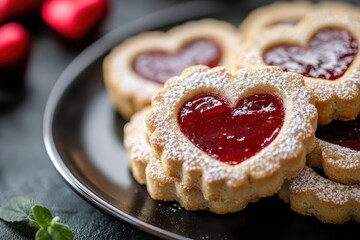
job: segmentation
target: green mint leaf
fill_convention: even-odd
[[[49,209],[43,206],[39,205],[36,205],[32,207],[32,213],[34,217],[35,220],[39,226],[45,228],[48,226],[50,226],[52,219],[52,215]]]
[[[51,220],[51,221],[50,225],[54,225],[55,223],[60,222],[60,218],[57,216],[55,217]]]
[[[58,223],[55,223],[47,229],[49,234],[52,238],[54,240],[73,240],[74,238],[73,232],[72,231],[67,225],[63,224],[56,222]]]
[[[40,229],[36,232],[35,239],[36,240],[51,240],[51,237],[47,231],[47,229],[46,228],[42,228]]]
[[[28,221],[31,214],[31,209],[35,204],[34,200],[31,199],[26,197],[20,196],[10,199],[9,201],[5,206],[0,208],[0,219],[1,219],[7,222],[15,222]]]

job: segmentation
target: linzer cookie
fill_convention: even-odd
[[[258,34],[267,29],[271,29],[272,27],[276,27],[286,25],[295,25],[307,14],[312,11],[313,4],[309,2],[303,1],[299,1],[297,2],[278,2],[268,5],[257,8],[251,12],[241,24],[240,29],[241,33],[247,38],[252,38],[257,36]]]
[[[253,66],[265,66],[274,65],[279,67],[288,72],[294,72],[302,74],[305,78],[305,84],[307,88],[314,97],[319,116],[319,124],[326,124],[335,119],[344,120],[354,120],[359,113],[360,109],[360,97],[359,93],[360,83],[360,54],[358,54],[359,49],[360,29],[360,19],[358,15],[347,13],[343,11],[319,11],[313,14],[309,14],[305,17],[294,27],[278,27],[270,30],[243,45],[237,54],[235,62],[238,68]]]
[[[257,8],[251,12],[241,24],[240,29],[241,33],[247,38],[251,38],[255,37],[260,33],[265,30],[280,26],[293,26],[300,22],[303,17],[312,12],[322,10],[342,11],[351,12],[355,12],[359,13],[360,9],[353,5],[341,2],[331,2],[327,1],[314,4],[310,2],[304,1],[296,1],[294,2],[278,2],[267,5]]]
[[[134,178],[141,184],[146,184],[147,190],[149,194],[154,200],[169,201],[176,201],[184,208],[188,210],[196,210],[205,209],[218,214],[223,214],[236,211],[242,208],[242,204],[238,204],[238,201],[224,201],[226,200],[211,201],[205,200],[202,192],[198,189],[186,186],[177,178],[167,176],[162,169],[160,160],[155,155],[149,143],[145,122],[145,118],[149,110],[148,107],[136,113],[132,116],[130,121],[125,127],[125,136],[124,140],[128,153],[129,165]]]
[[[129,163],[129,167],[134,177],[138,183],[142,184],[146,183],[145,169],[148,164],[153,157],[152,150],[148,140],[147,134],[147,130],[145,122],[145,116],[148,112],[150,108],[144,108],[144,109],[134,114],[124,128],[124,145],[127,150]]]
[[[316,133],[317,141],[317,145],[314,151],[308,155],[307,161],[310,166],[317,167],[322,167],[328,178],[334,181],[346,184],[360,184],[360,116],[355,119],[356,120],[343,122],[344,121],[336,121],[326,125],[318,126]]]
[[[240,39],[234,27],[228,23],[215,20],[206,19],[199,21],[189,22],[183,25],[175,27],[167,32],[152,32],[144,33],[127,40],[114,49],[104,61],[104,77],[105,83],[113,103],[117,110],[127,119],[135,112],[150,104],[151,96],[164,85],[163,84],[169,77],[180,74],[184,68],[194,65],[202,64],[210,67],[221,66],[233,66],[232,62],[234,50],[239,46]]]
[[[226,202],[237,201],[238,210],[244,208],[249,202],[254,201],[261,197],[271,195],[279,190],[284,180],[298,174],[303,168],[305,164],[305,155],[314,149],[315,143],[314,133],[316,128],[317,114],[312,100],[304,86],[303,77],[298,74],[282,72],[278,67],[272,67],[241,70],[231,75],[224,67],[210,68],[203,66],[194,66],[183,71],[182,75],[172,78],[166,82],[164,88],[155,95],[152,100],[152,109],[147,119],[150,143],[161,161],[163,170],[166,175],[179,179],[185,186],[198,189],[202,192],[206,201],[219,201]]]
[[[306,166],[302,172],[297,176],[293,178],[286,184],[284,184],[279,194],[282,199],[290,203],[291,209],[298,213],[305,215],[314,216],[320,220],[327,223],[340,224],[352,219],[360,223],[360,185],[346,185],[332,181],[320,175],[310,168]]]

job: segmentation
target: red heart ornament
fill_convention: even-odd
[[[22,60],[27,57],[30,49],[30,38],[28,34],[24,28],[20,24],[14,23],[8,23],[0,27],[0,67],[12,66],[16,65]]]
[[[30,38],[28,34],[24,28],[20,24],[14,23],[8,23],[0,27],[0,89],[17,88],[23,84],[23,81],[30,51]]]
[[[47,0],[44,4],[42,8],[42,16],[45,22],[55,30],[66,38],[75,40],[80,38],[84,36],[101,18],[104,15],[107,8],[107,0]]]
[[[39,9],[44,0],[0,0],[0,22],[1,22],[9,18],[16,17],[22,15],[22,14],[31,12],[31,11]]]
[[[183,104],[178,113],[178,121],[181,130],[190,141],[200,149],[209,155],[223,162],[233,165],[238,164],[254,155],[267,146],[276,138],[282,127],[285,114],[282,100],[278,97],[272,94],[255,94],[240,100],[234,108],[229,107],[228,102],[219,96],[208,94],[201,94]]]
[[[345,30],[339,29],[324,29],[313,36],[309,43],[309,47],[305,48],[299,46],[286,44],[284,45],[275,46],[267,50],[264,55],[264,61],[269,65],[274,65],[279,67],[286,71],[299,73],[307,77],[320,78],[330,80],[335,80],[341,77],[352,63],[358,52],[358,41],[352,34]]]
[[[164,51],[160,51],[146,52],[136,57],[133,64],[134,70],[140,75],[145,78],[162,84],[170,77],[178,75],[186,68],[193,65],[205,65],[212,68],[218,65],[221,60],[221,48],[213,41],[205,39],[197,39],[189,42],[176,53],[168,53]]]

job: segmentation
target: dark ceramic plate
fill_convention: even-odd
[[[205,17],[211,17],[229,21],[237,25],[251,9],[259,5],[259,1],[249,1],[231,8],[211,2],[190,2],[143,18],[119,28],[97,41],[77,57],[59,78],[49,98],[44,117],[44,139],[47,150],[57,170],[66,181],[78,194],[98,208],[143,230],[160,237],[179,239],[191,238],[196,239],[257,239],[261,238],[290,239],[343,239],[355,237],[359,226],[353,222],[338,226],[324,224],[311,217],[303,217],[291,211],[288,206],[276,197],[267,198],[251,204],[244,210],[238,213],[219,216],[205,211],[190,212],[182,209],[175,203],[154,202],[148,195],[145,187],[138,184],[132,177],[128,169],[126,152],[123,145],[123,127],[126,122],[114,112],[103,84],[102,73],[102,60],[110,49],[126,38],[146,30],[165,29],[187,20]]]

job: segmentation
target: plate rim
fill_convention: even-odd
[[[198,1],[192,1],[175,5],[149,14],[120,26],[112,30],[88,46],[75,57],[64,70],[57,79],[48,96],[43,116],[42,133],[44,145],[53,165],[57,171],[70,188],[82,198],[95,207],[108,214],[116,218],[126,222],[139,229],[155,236],[170,239],[190,239],[180,235],[150,224],[126,213],[113,206],[99,196],[94,193],[77,179],[65,163],[59,153],[54,142],[52,127],[55,113],[62,96],[72,83],[76,81],[77,76],[83,72],[86,68],[100,58],[119,43],[124,38],[119,36],[127,36],[141,32],[142,30],[157,28],[165,25],[162,19],[171,19],[171,21],[167,21],[166,24],[173,24],[193,18],[197,18],[223,11],[225,6],[220,3],[202,0]]]

